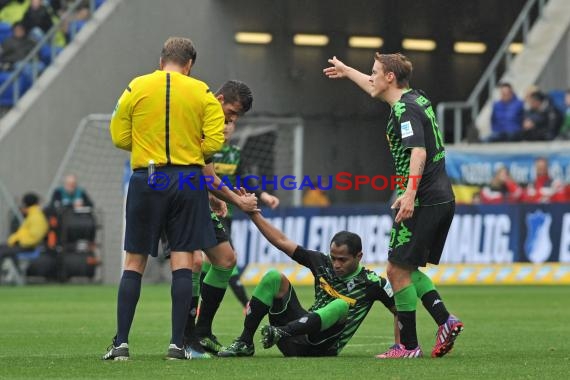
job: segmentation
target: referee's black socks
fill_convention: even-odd
[[[117,317],[117,336],[114,343],[116,347],[122,343],[128,343],[128,338],[135,312],[136,306],[140,296],[142,275],[135,271],[125,270],[122,275],[118,292]]]
[[[175,344],[179,347],[183,347],[184,333],[188,312],[192,298],[192,271],[189,269],[179,269],[172,272],[171,298],[172,300],[172,334],[171,343]]]

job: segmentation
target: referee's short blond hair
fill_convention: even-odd
[[[171,62],[183,66],[187,64],[191,59],[193,66],[196,62],[197,52],[191,39],[182,37],[169,37],[164,44],[161,53],[161,58],[163,63]]]

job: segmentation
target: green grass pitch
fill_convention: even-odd
[[[570,363],[570,287],[556,286],[511,286],[440,287],[440,291],[450,309],[465,321],[465,330],[458,339],[454,351],[442,359],[419,359],[383,361],[374,359],[374,355],[388,347],[392,341],[392,318],[381,305],[375,306],[357,333],[338,358],[283,358],[275,347],[265,351],[258,342],[254,358],[171,361],[163,360],[170,334],[170,286],[144,284],[130,339],[131,360],[127,362],[105,362],[100,360],[114,332],[116,287],[90,285],[7,287],[0,287],[0,379],[125,379],[164,379],[181,377],[199,379],[399,379],[567,379]],[[214,330],[224,345],[240,334],[243,319],[241,307],[229,291],[214,323]],[[420,343],[428,357],[434,342],[435,326],[422,306],[418,303],[418,327]],[[304,287],[297,290],[304,306],[309,307],[312,297],[312,288]]]

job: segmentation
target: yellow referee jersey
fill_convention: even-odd
[[[225,119],[220,103],[210,91],[205,83],[177,72],[169,72],[158,70],[152,73],[135,78],[124,91],[117,103],[110,124],[111,137],[115,146],[131,152],[131,169],[146,168],[150,159],[158,166],[169,165],[204,165],[204,160],[220,150],[224,141],[223,131]]]

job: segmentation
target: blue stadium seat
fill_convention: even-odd
[[[19,93],[20,97],[30,88],[32,83],[29,72],[28,73],[24,70],[19,76],[18,81],[19,89]],[[7,107],[12,107],[14,104],[13,94],[14,90],[14,83],[2,94],[0,94],[0,106]],[[10,71],[0,71],[0,85],[2,84],[11,76],[12,72]]]
[[[0,43],[1,43],[12,34],[11,27],[11,25],[7,23],[3,22],[0,22]]]
[[[48,66],[52,63],[52,59],[51,52],[53,48],[54,50],[54,57],[58,55],[63,49],[62,47],[53,46],[49,44],[45,44],[40,48],[39,53],[39,57],[40,61],[44,63],[47,67]]]
[[[548,93],[548,94],[553,103],[554,106],[563,114],[565,114],[566,110],[565,99],[565,90],[553,90]]]
[[[26,282],[27,269],[31,262],[39,258],[44,247],[40,245],[30,250],[17,253],[14,258],[4,258],[0,264],[0,284],[24,285]]]
[[[74,20],[69,23],[68,32],[69,41],[70,40],[72,40],[77,33],[84,27],[88,20]]]

